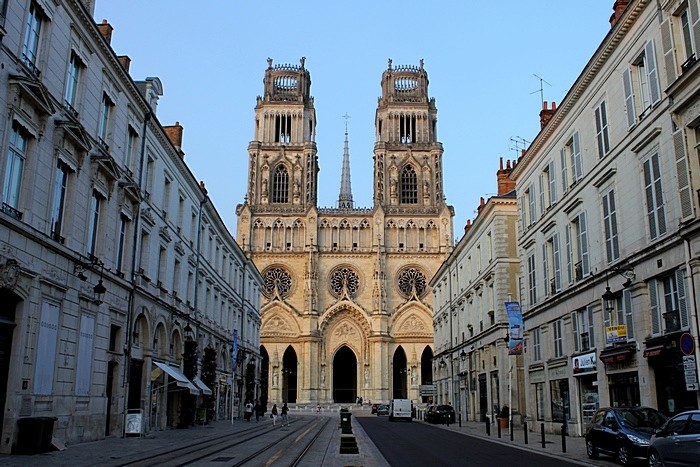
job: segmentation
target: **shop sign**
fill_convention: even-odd
[[[573,370],[574,374],[587,372],[595,370],[596,366],[596,352],[585,354],[573,357]]]
[[[627,343],[627,332],[626,325],[618,325],[614,326],[605,326],[606,344],[609,345],[616,343]]]

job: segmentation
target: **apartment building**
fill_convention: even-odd
[[[698,323],[696,287],[700,246],[698,239],[698,127],[700,120],[698,46],[700,42],[700,21],[698,0],[635,1],[615,1],[610,30],[558,107],[545,103],[541,116],[542,129],[513,170],[519,206],[518,245],[521,269],[521,299],[526,333],[524,361],[527,419],[545,424],[546,430],[580,435],[598,406],[642,405],[655,407],[669,415],[698,406],[697,355]]]
[[[165,92],[158,77],[135,82],[129,75],[129,57],[117,55],[110,45],[113,28],[106,22],[94,23],[94,1],[62,0],[0,1],[0,104],[6,111],[0,122],[0,179],[2,183],[0,218],[0,410],[2,414],[0,452],[10,453],[22,434],[17,420],[36,417],[54,417],[53,435],[62,442],[74,443],[186,425],[196,416],[218,418],[234,416],[243,394],[259,392],[259,296],[263,280],[254,265],[243,254],[207,196],[206,188],[193,176],[184,159],[181,124],[162,126],[157,117],[158,102]]]

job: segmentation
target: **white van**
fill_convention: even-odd
[[[412,401],[409,399],[393,399],[390,401],[389,416],[389,421],[392,421],[396,419],[403,419],[408,421],[412,421]]]

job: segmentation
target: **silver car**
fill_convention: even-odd
[[[690,410],[677,415],[667,421],[655,434],[652,438],[649,450],[649,463],[650,467],[663,466],[700,466],[700,410]]]

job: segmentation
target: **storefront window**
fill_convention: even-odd
[[[543,421],[545,414],[545,388],[544,383],[535,383],[536,405],[536,416],[538,421]]]
[[[599,397],[596,386],[594,386],[596,379],[594,376],[590,377],[582,377],[578,378],[580,390],[581,407],[582,421],[584,427],[589,423],[599,407]]]
[[[570,419],[569,390],[568,379],[561,379],[550,381],[550,394],[551,398],[552,420],[554,422],[564,422],[564,413],[566,412],[567,419]]]
[[[620,373],[608,375],[609,383],[610,400],[613,407],[627,407],[640,406],[641,404],[638,376],[636,372],[629,372],[627,373]]]

